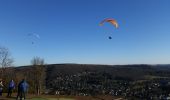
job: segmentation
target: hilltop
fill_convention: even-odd
[[[107,73],[110,74],[115,77],[117,76],[126,77],[137,79],[144,78],[144,76],[151,75],[160,76],[167,76],[167,73],[170,72],[170,64],[165,64],[151,65],[143,64],[125,65],[106,65],[88,64],[49,64],[45,65],[47,80],[54,80],[51,78],[55,78],[58,74],[69,75],[73,75],[78,73],[89,72]],[[22,72],[30,70],[33,67],[31,66],[17,66],[19,67],[15,67],[16,72],[17,71],[21,71]]]

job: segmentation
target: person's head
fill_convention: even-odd
[[[25,79],[22,79],[22,82],[25,82]]]

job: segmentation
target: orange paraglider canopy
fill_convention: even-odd
[[[118,28],[118,24],[116,20],[111,18],[108,18],[104,19],[104,20],[100,22],[100,26],[101,26],[106,22],[108,22],[115,26],[117,28]]]

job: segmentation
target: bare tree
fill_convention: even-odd
[[[8,49],[4,47],[0,46],[0,77],[3,78],[4,77],[6,68],[11,66],[13,62],[13,58],[12,58]]]
[[[45,82],[46,74],[45,70],[44,59],[43,59],[39,57],[35,57],[31,60],[31,65],[32,63],[33,67],[34,80],[33,84],[36,91],[37,95],[40,95],[42,92],[45,86]]]

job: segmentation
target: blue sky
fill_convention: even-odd
[[[169,64],[170,62],[170,1],[168,0],[0,0],[0,45],[9,48],[10,51],[15,61],[14,64],[16,66],[25,65],[29,65],[32,58],[36,56],[43,58],[47,64],[58,63],[72,63],[95,64]],[[119,25],[119,29],[115,29],[111,24],[105,23],[102,27],[98,24],[105,18],[112,18],[116,19]],[[39,34],[40,39],[33,37],[27,35],[31,33]],[[108,39],[108,36],[112,36],[111,40]],[[33,40],[34,44],[31,44]]]

